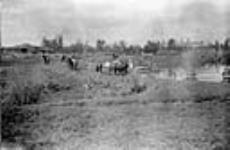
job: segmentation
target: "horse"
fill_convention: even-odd
[[[67,61],[67,56],[65,55],[64,54],[61,58],[61,62],[65,61],[66,59]]]
[[[78,66],[78,62],[79,63],[77,59],[70,57],[67,58],[67,64],[68,62],[69,66],[72,70],[76,70]]]
[[[96,72],[98,72],[102,73],[103,71],[103,69],[107,69],[109,74],[114,73],[115,75],[122,74],[127,74],[129,69],[133,69],[133,64],[130,60],[128,61],[123,61],[116,59],[118,60],[115,60],[111,62],[107,61],[103,63],[97,64],[96,67]]]
[[[118,73],[120,74],[124,73],[122,74],[127,74],[128,72],[129,64],[127,63],[122,63],[120,64],[115,64],[114,69],[114,74],[117,75]]]
[[[43,54],[42,57],[45,64],[49,64],[50,62],[50,57],[47,55]]]
[[[124,73],[122,74],[126,74],[131,71],[134,67],[133,61],[129,58],[127,59],[119,60],[115,60],[114,63],[115,64],[114,69],[114,73],[115,75],[119,73],[119,74]]]

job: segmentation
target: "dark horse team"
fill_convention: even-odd
[[[123,62],[119,60],[117,60],[110,62],[108,61],[103,63],[99,63],[96,67],[96,72],[100,72],[101,73],[106,71],[111,74],[112,73],[116,75],[124,75],[128,73],[129,69],[132,69],[133,67],[133,65],[131,61],[127,61]]]
[[[43,53],[42,56],[42,58],[45,64],[50,64],[50,57],[46,54]]]

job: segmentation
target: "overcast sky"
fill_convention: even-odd
[[[130,43],[142,44],[149,39],[167,39],[173,37],[177,39],[186,38],[197,40],[212,40],[219,39],[221,40],[230,33],[228,25],[230,22],[230,11],[227,9],[229,5],[228,0],[0,0],[3,2],[2,11],[2,37],[4,45],[11,45],[28,42],[36,44],[40,44],[42,36],[53,37],[57,34],[63,34],[64,38],[66,44],[79,40],[95,43],[96,39],[100,38],[105,39],[109,44],[115,41],[124,40]]]

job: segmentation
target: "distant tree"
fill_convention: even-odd
[[[142,47],[139,45],[131,45],[129,46],[128,46],[126,50],[126,54],[130,54],[135,55],[136,54],[140,54],[142,50]]]
[[[42,40],[41,46],[43,47],[47,47],[49,45],[49,41],[45,38],[47,37],[43,37]]]
[[[106,43],[105,41],[106,40],[98,39],[96,43],[96,48],[101,51],[104,50],[104,47]]]
[[[143,50],[142,46],[138,45],[134,45],[134,48],[133,46],[135,54],[141,54],[141,53]]]
[[[160,42],[147,41],[147,42],[144,47],[143,51],[147,53],[151,53],[155,54],[159,51],[160,47]]]
[[[94,47],[90,45],[87,43],[85,43],[83,47],[83,53],[85,50],[88,54],[89,51],[89,53],[93,53],[96,52]]]
[[[85,45],[79,40],[77,42],[69,46],[68,49],[70,52],[76,52],[81,54],[82,53],[83,53]]]
[[[222,45],[222,49],[224,49],[224,51],[222,53],[221,59],[221,63],[226,65],[230,65],[230,37],[228,37],[228,39],[227,37]]]
[[[3,49],[4,48],[0,47],[0,63],[2,61]]]
[[[54,39],[48,39],[45,37],[43,37],[41,45],[42,45],[42,47],[48,48],[54,50],[58,50],[62,49],[63,46],[62,39],[63,41],[62,36],[60,36]]]
[[[215,42],[215,46],[214,46],[216,51],[219,51],[221,46],[220,47],[220,43],[217,39]]]
[[[79,42],[78,40],[74,46],[77,52],[79,53],[83,53],[85,45],[79,40]]]
[[[111,51],[118,53],[121,53],[120,49],[119,44],[118,45],[115,41],[115,43],[113,43],[111,47]]]
[[[230,48],[230,37],[229,37],[225,39],[224,44],[224,48],[225,50],[229,50]]]
[[[220,60],[222,64],[229,65],[230,65],[230,52],[228,51],[226,51],[222,54],[221,59],[222,60]]]
[[[57,42],[58,50],[61,50],[63,47],[63,36],[61,35],[59,35],[56,40]]]
[[[120,54],[124,53],[127,49],[126,43],[123,41],[119,41],[118,43],[116,42],[111,46],[111,50],[116,53],[120,53]]]
[[[125,54],[128,48],[127,45],[125,41],[121,40],[122,41],[117,42],[119,43],[115,42],[110,48],[110,50],[117,53],[121,53],[120,54],[125,52]]]
[[[168,49],[171,50],[176,49],[176,40],[172,38],[168,40]]]
[[[123,40],[122,39],[119,43],[120,50],[121,52],[125,52],[127,48],[127,45],[125,41]]]
[[[112,52],[113,48],[112,49],[112,45],[107,44],[104,46],[104,50],[108,52]]]

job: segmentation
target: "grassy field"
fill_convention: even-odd
[[[73,71],[69,69],[66,63],[60,62],[60,56],[52,56],[51,65],[44,65],[41,59],[38,55],[24,57],[20,56],[14,64],[0,68],[1,74],[1,111],[2,141],[6,143],[15,143],[22,144],[25,148],[38,150],[42,149],[69,150],[108,150],[112,149],[121,150],[210,150],[226,150],[230,149],[230,124],[229,120],[230,108],[230,85],[225,83],[213,83],[193,81],[184,81],[162,80],[157,79],[151,76],[142,76],[132,73],[126,76],[116,76],[104,74],[99,74],[94,71],[95,62],[108,58],[101,58],[97,56],[86,56],[80,60],[80,71]],[[155,63],[166,65],[170,64],[177,66],[180,64],[178,56],[171,57],[168,62],[162,60],[164,56],[154,58]],[[145,84],[145,88],[141,87]]]

